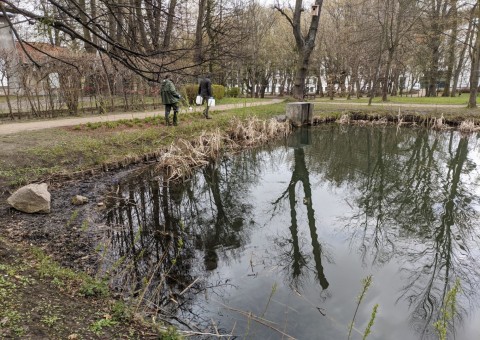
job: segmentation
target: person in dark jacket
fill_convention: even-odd
[[[177,92],[173,83],[170,79],[170,74],[166,74],[161,86],[161,94],[162,102],[165,106],[165,121],[167,126],[170,125],[169,116],[171,110],[173,107],[173,125],[176,126],[178,117],[177,118],[179,108],[178,107],[178,103],[181,97],[179,93]]]
[[[198,90],[198,95],[202,96],[203,100],[204,101],[202,102],[206,104],[205,111],[204,109],[203,113],[206,119],[210,119],[212,117],[209,117],[208,112],[209,108],[208,103],[208,99],[212,97],[213,93],[212,94],[212,89],[211,82],[209,78],[209,75],[205,75],[205,76],[200,82]]]

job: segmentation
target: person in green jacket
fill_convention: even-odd
[[[173,107],[173,124],[175,127],[178,123],[177,121],[178,109],[178,103],[181,97],[179,93],[177,92],[173,83],[170,79],[171,75],[170,74],[166,74],[161,86],[161,94],[162,102],[165,106],[165,116],[166,126],[170,125],[169,116],[171,110]]]

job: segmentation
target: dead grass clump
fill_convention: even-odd
[[[475,125],[475,122],[472,120],[464,120],[466,121],[462,121],[458,128],[460,132],[464,133],[468,133],[475,132],[480,130],[480,127]]]
[[[386,125],[388,124],[388,120],[387,117],[382,117],[382,118],[375,120],[374,120],[370,123],[373,125]]]
[[[165,169],[169,179],[176,179],[188,177],[197,168],[206,165],[210,162],[219,158],[223,152],[235,151],[245,147],[249,147],[264,144],[276,138],[290,134],[292,130],[290,122],[279,122],[274,119],[265,121],[254,118],[244,121],[235,118],[230,124],[225,135],[218,129],[213,132],[207,133],[203,133],[197,138],[191,141],[180,139],[170,145],[170,146],[162,155],[159,160],[158,168]]]
[[[211,133],[204,133],[194,140],[190,141],[180,139],[170,145],[166,152],[164,152],[160,158],[158,167],[166,170],[168,179],[172,179],[188,177],[196,168],[203,166],[218,158],[222,149],[224,138],[218,129]]]
[[[346,125],[350,124],[351,120],[350,114],[346,113],[344,114],[340,117],[341,118],[337,120],[337,123],[344,125]]]
[[[246,147],[263,144],[277,137],[286,136],[291,133],[292,129],[291,125],[288,121],[284,122],[280,122],[275,119],[271,119],[266,121],[258,119],[254,117],[244,122],[236,118],[232,119],[231,126],[227,129],[227,133],[232,142],[237,144],[242,147]]]
[[[449,128],[449,127],[446,123],[445,125],[445,120],[443,114],[442,115],[440,118],[434,118],[433,120],[432,129],[435,130],[444,130]]]

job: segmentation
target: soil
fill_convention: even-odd
[[[80,181],[72,181],[53,185],[49,187],[52,199],[52,212],[48,214],[25,214],[10,208],[3,202],[0,209],[0,338],[43,339],[139,339],[158,338],[158,334],[148,325],[133,318],[118,320],[112,317],[112,309],[116,301],[122,300],[112,292],[109,297],[85,297],[78,293],[78,287],[67,284],[58,284],[58,279],[42,275],[41,265],[31,249],[39,248],[62,267],[85,272],[94,276],[97,259],[95,247],[100,228],[98,214],[103,193],[108,186],[114,185],[117,179],[132,170],[123,170],[114,174],[110,173]],[[71,205],[71,198],[78,194],[88,197],[90,202],[81,206]]]

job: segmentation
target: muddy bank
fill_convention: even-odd
[[[91,274],[95,273],[94,267],[97,261],[95,248],[96,240],[102,232],[102,227],[99,223],[99,215],[104,208],[103,203],[105,190],[114,185],[120,178],[135,170],[131,167],[128,169],[124,169],[114,172],[103,173],[75,180],[49,183],[49,189],[52,198],[50,214],[27,214],[17,211],[6,204],[5,199],[2,199],[0,221],[2,236],[8,238],[11,242],[32,244],[41,248],[48,254],[52,255],[54,259],[64,266],[83,270]],[[71,198],[76,195],[81,195],[90,199],[87,204],[79,206],[72,205]]]

